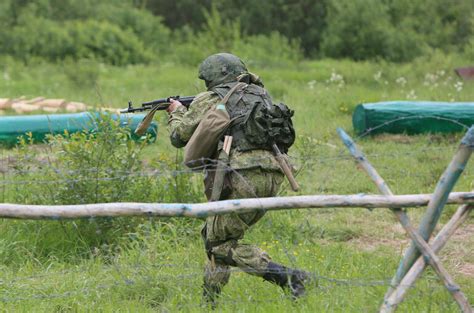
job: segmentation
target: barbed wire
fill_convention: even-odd
[[[449,122],[462,127],[465,130],[469,129],[472,125],[467,125],[458,121],[458,120],[447,118],[442,117],[433,115],[434,116],[419,115],[416,115],[412,116],[405,116],[394,119],[380,124],[376,126],[372,127],[368,129],[364,132],[356,137],[356,140],[369,135],[382,128],[391,124],[406,120],[421,119],[432,119],[444,121]]]
[[[60,293],[49,293],[43,292],[39,294],[34,294],[24,293],[29,290],[24,285],[20,285],[22,293],[15,292],[15,297],[9,297],[9,292],[0,292],[0,302],[14,302],[38,299],[50,299],[66,297],[70,297],[79,294],[83,295],[93,291],[108,289],[119,286],[133,287],[138,281],[147,282],[154,282],[160,279],[173,279],[174,282],[182,282],[186,279],[202,278],[204,272],[200,267],[198,271],[181,274],[167,273],[136,272],[132,273],[135,278],[131,279],[126,276],[131,273],[120,273],[125,269],[137,269],[152,268],[158,265],[142,266],[134,266],[118,265],[107,269],[115,272],[121,276],[120,280],[115,279],[111,282],[107,283],[103,283],[103,278],[99,278],[91,283],[101,282],[92,287],[81,288],[77,290],[72,290]],[[387,287],[391,285],[391,278],[375,279],[368,278],[360,279],[347,279],[322,275],[316,272],[308,272],[311,279],[308,285],[310,291],[315,292],[321,290],[333,288],[337,286],[350,287]],[[85,270],[67,271],[53,273],[16,278],[7,282],[0,280],[0,286],[5,285],[10,288],[14,288],[16,283],[27,280],[36,279],[40,279],[43,286],[48,285],[48,281],[42,280],[46,277],[62,276],[73,273],[74,274],[83,273]],[[238,273],[259,274],[259,271],[248,269],[244,271],[240,269],[232,268],[227,272],[234,273]],[[181,269],[186,268],[179,264],[162,264],[157,267],[170,266]],[[439,285],[430,286],[430,289],[442,289],[443,287]],[[423,290],[419,287],[407,286],[414,290]],[[435,282],[435,280],[428,278],[428,283]],[[53,280],[50,284],[57,284],[57,280]],[[195,281],[189,281],[190,285],[195,285]],[[38,288],[33,288],[33,292],[39,292]]]
[[[177,164],[184,168],[179,170],[170,169],[168,164],[156,164],[160,168],[147,171],[113,170],[113,171],[95,168],[85,169],[69,170],[65,171],[55,167],[49,162],[43,160],[39,161],[35,158],[27,159],[35,163],[40,162],[41,167],[30,169],[19,168],[15,168],[15,166],[8,163],[15,164],[16,162],[12,156],[7,159],[7,167],[2,169],[0,172],[5,173],[12,172],[18,174],[41,172],[47,168],[57,173],[61,173],[69,175],[80,173],[119,173],[123,175],[153,175],[181,173],[189,174],[201,171],[217,165],[220,161],[208,158],[203,158],[199,160],[207,164],[194,167],[194,169],[186,168],[184,164]],[[367,153],[366,157],[373,159],[378,158],[389,157],[412,156],[420,153],[437,151],[440,152],[451,152],[455,150],[452,146],[440,147],[433,147],[427,146],[425,147],[417,148],[416,151],[382,153],[378,152]],[[347,153],[346,149],[340,148],[340,155],[325,157],[316,157],[310,158],[294,155],[290,155],[290,161],[298,163],[306,163],[323,164],[328,162],[345,161],[353,161],[353,157]],[[267,161],[272,157],[264,156],[259,156],[252,159],[257,166],[265,161]],[[4,162],[6,160],[0,160]]]
[[[93,296],[98,292],[118,287],[132,288],[142,282],[151,283],[157,280],[172,280],[176,285],[189,283],[189,288],[193,288],[204,274],[200,263],[181,264],[163,263],[150,265],[134,264],[104,264],[100,266],[101,275],[96,276],[89,273],[90,267],[76,267],[59,271],[48,270],[44,273],[6,278],[5,274],[0,280],[0,302],[11,303],[33,300],[43,300],[73,297],[79,295],[83,297]],[[138,171],[117,169],[113,170],[97,168],[66,170],[56,166],[51,158],[39,158],[33,154],[24,156],[25,161],[31,162],[31,167],[27,168],[11,155],[6,157],[2,154],[0,161],[0,186],[5,194],[5,187],[38,184],[46,185],[63,184],[73,184],[85,182],[96,182],[125,181],[129,179],[142,178],[159,179],[164,177],[170,179],[183,175],[194,175],[212,167],[220,166],[240,179],[256,197],[255,191],[242,174],[226,163],[210,159],[203,159],[206,164],[193,169],[184,168],[183,164],[172,164],[174,168],[166,167],[172,163],[157,162],[154,168],[149,165]],[[324,193],[334,178],[332,173],[335,166],[353,166],[353,158],[344,147],[321,144],[316,144],[310,147],[312,155],[318,148],[322,155],[308,158],[308,153],[293,154],[291,159],[300,169],[299,175],[304,170],[317,171],[319,184],[315,185],[319,193]],[[365,153],[368,159],[377,162],[377,168],[390,171],[391,175],[397,175],[423,178],[432,175],[431,168],[425,173],[417,173],[401,168],[393,168],[391,161],[432,153],[450,158],[457,145],[442,146],[435,144],[429,144],[414,149]],[[309,272],[317,284],[309,289],[311,293],[328,292],[334,288],[374,288],[390,286],[391,277],[379,277],[347,278],[324,275],[319,272]],[[58,289],[69,288],[62,286],[55,286],[58,280],[75,275],[85,275],[89,278],[85,287],[59,292]],[[425,296],[444,288],[435,278],[425,277],[428,286],[411,286],[411,292]],[[260,303],[280,301],[281,297],[277,294],[270,299],[259,299],[244,296],[220,299],[221,304],[238,305],[245,301]],[[283,254],[294,268],[298,264],[294,254],[296,250],[290,245],[282,245]],[[395,122],[418,117],[404,117],[373,127],[354,139],[359,141],[380,128]],[[361,174],[355,170],[343,178],[345,184],[357,181]],[[253,165],[257,166],[269,162],[268,157],[253,158]],[[183,308],[203,305],[180,301],[175,307]],[[91,175],[74,179],[73,175],[85,173]],[[244,271],[232,268],[230,273],[241,273]],[[52,172],[55,176],[45,178],[44,173]],[[277,233],[276,238],[283,244],[283,238]],[[466,175],[470,178],[474,173],[468,171]],[[247,273],[256,274],[253,270],[246,270]],[[464,128],[469,128],[465,125],[457,123]],[[167,273],[166,270],[180,271]],[[112,274],[104,278],[104,273]],[[428,117],[442,119],[437,117]]]
[[[69,176],[86,173],[93,174],[109,175],[111,177],[90,177],[53,179],[43,180],[32,177],[28,180],[24,181],[20,180],[12,180],[0,179],[0,185],[15,184],[28,184],[33,180],[37,183],[41,183],[50,184],[54,183],[77,182],[92,180],[97,181],[105,181],[122,180],[127,178],[142,177],[153,177],[172,176],[187,175],[199,173],[205,170],[211,170],[217,166],[221,166],[227,171],[236,171],[228,163],[217,160],[203,158],[202,162],[207,164],[198,166],[192,169],[186,168],[182,165],[183,168],[178,170],[164,167],[157,169],[146,171],[132,171],[99,169],[95,168],[80,170],[63,170],[52,167],[44,166],[40,169],[18,169],[10,168],[3,172],[5,178],[15,175],[37,174],[45,174],[49,170],[58,175]],[[389,157],[397,159],[403,156],[407,157],[427,152],[438,151],[453,152],[452,147],[435,148],[431,148],[421,149],[416,152],[379,153],[370,153],[366,154],[367,158],[373,160]],[[331,162],[347,161],[353,163],[354,161],[351,155],[346,156],[329,157],[325,158],[301,159],[295,157],[290,160],[296,160],[296,167],[303,166],[310,166],[316,164],[327,164]],[[268,164],[270,157],[254,158],[252,164],[247,167],[250,169]],[[392,169],[404,173],[408,172],[403,169]],[[298,161],[305,161],[299,165]]]

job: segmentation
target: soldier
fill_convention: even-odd
[[[288,268],[273,262],[267,253],[256,246],[239,243],[248,229],[263,217],[266,211],[260,210],[249,213],[223,215],[208,217],[202,231],[208,261],[205,269],[203,291],[204,299],[214,306],[216,297],[230,278],[230,266],[237,267],[250,274],[261,277],[265,280],[276,284],[289,291],[294,298],[304,295],[304,283],[310,278],[307,272]],[[191,137],[206,112],[220,103],[225,96],[239,82],[244,82],[247,87],[230,97],[225,106],[231,118],[246,113],[254,103],[265,103],[271,105],[271,100],[260,79],[248,71],[244,63],[236,56],[226,53],[220,53],[207,57],[199,67],[199,78],[204,80],[208,91],[198,94],[188,110],[178,101],[173,100],[167,111],[170,115],[169,126],[171,143],[178,148],[184,147]],[[252,144],[238,128],[234,127],[228,133],[234,137],[229,162],[232,171],[226,175],[226,183],[218,200],[275,196],[284,177],[281,170],[270,149]],[[208,169],[205,177],[206,195],[209,201],[212,190],[213,171]]]

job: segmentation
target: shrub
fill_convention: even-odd
[[[244,37],[239,20],[224,20],[217,8],[213,6],[210,11],[205,13],[206,21],[206,25],[201,32],[196,33],[189,28],[184,28],[178,33],[180,38],[174,48],[176,52],[174,58],[180,63],[196,66],[205,58],[212,54],[222,52],[228,52],[236,54],[246,62],[248,66],[256,66],[260,67],[271,66],[276,66],[295,62],[302,59],[302,51],[298,40],[290,40],[275,31],[269,35],[259,35]]]
[[[409,61],[421,55],[429,48],[440,48],[445,51],[458,50],[467,43],[469,36],[473,34],[469,29],[469,16],[473,11],[472,5],[463,0],[448,6],[443,0],[416,1],[401,0],[397,1],[357,0],[352,1],[345,0],[341,1],[332,1],[328,7],[327,26],[323,34],[322,50],[325,55],[338,58],[347,57],[359,60],[365,59],[382,58],[392,61]]]
[[[70,134],[66,132],[62,135],[51,136],[46,147],[47,153],[41,152],[41,148],[32,145],[32,136],[22,137],[16,151],[17,165],[12,179],[16,181],[15,188],[10,200],[15,203],[46,204],[75,204],[121,202],[182,202],[201,201],[202,197],[199,184],[186,173],[179,175],[174,170],[179,167],[174,160],[162,159],[154,165],[159,169],[153,174],[147,173],[140,159],[140,154],[147,142],[138,143],[130,139],[130,129],[120,127],[118,122],[108,115],[104,115],[95,121],[96,131],[89,133],[85,132]],[[65,242],[54,244],[50,242],[64,231],[74,242],[79,254],[89,255],[95,247],[112,246],[126,234],[133,231],[142,221],[142,219],[119,218],[94,218],[56,223],[40,223],[29,225],[46,236],[45,246],[39,244],[36,257],[41,257],[53,250],[67,250],[71,243]]]
[[[96,7],[96,14],[99,18],[119,27],[123,30],[131,31],[141,42],[144,49],[158,53],[169,52],[170,34],[170,30],[162,24],[162,16],[155,16],[150,13],[152,12],[131,7],[127,5],[112,6],[106,3],[102,3]]]
[[[290,40],[278,33],[275,32],[268,36],[262,35],[250,36],[241,41],[236,43],[234,46],[233,52],[243,59],[249,67],[258,67],[279,66],[288,65],[299,61],[304,57],[298,40]]]
[[[64,59],[68,57],[79,59],[85,58],[98,60],[117,65],[146,62],[151,58],[150,52],[146,50],[142,42],[129,30],[122,30],[118,26],[105,22],[90,20],[82,22],[72,21],[61,23],[41,18],[31,18],[30,22],[15,27],[8,33],[0,38],[0,53],[12,54],[26,61],[33,56],[38,56],[53,61]]]
[[[105,22],[100,22],[93,20],[89,20],[84,22],[71,22],[65,24],[69,34],[73,39],[74,45],[66,55],[72,55],[77,59],[86,58],[99,60],[116,65],[120,65],[141,63],[149,61],[151,57],[150,51],[146,49],[143,43],[134,33],[129,30],[124,30],[115,25]]]
[[[377,0],[344,0],[337,2],[333,2],[328,11],[328,23],[322,44],[322,49],[325,54],[332,57],[352,57],[359,60],[382,56],[386,50],[387,42],[387,31],[390,27],[388,16],[387,7],[381,2]]]

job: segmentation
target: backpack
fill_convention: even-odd
[[[271,98],[263,87],[255,84],[250,84],[245,87],[231,94],[227,102],[226,108],[229,113],[230,117],[233,121],[226,133],[233,136],[233,147],[241,151],[246,151],[258,149],[268,150],[272,150],[272,144],[276,144],[282,152],[286,153],[295,140],[295,132],[292,121],[293,111],[288,108],[285,104],[281,103],[277,105],[273,104]],[[222,97],[237,83],[229,83],[214,87],[213,92],[215,92]]]
[[[254,145],[268,150],[274,142],[277,145],[283,153],[287,153],[289,148],[292,146],[295,140],[295,132],[291,118],[294,114],[294,111],[289,109],[285,104],[281,103],[269,107],[265,106],[260,103],[255,103],[246,115],[241,127],[247,140]]]

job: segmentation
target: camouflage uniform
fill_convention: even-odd
[[[245,231],[263,217],[266,211],[260,210],[254,212],[239,214],[231,214],[208,217],[202,231],[203,238],[205,242],[207,255],[209,259],[205,269],[204,280],[205,294],[214,293],[218,294],[223,286],[228,282],[230,275],[229,266],[236,266],[250,274],[262,277],[267,280],[277,283],[286,288],[288,283],[285,279],[289,272],[284,273],[284,282],[279,283],[276,279],[268,276],[269,267],[273,264],[268,254],[256,246],[238,243],[243,238]],[[284,177],[276,160],[271,152],[266,150],[253,150],[242,152],[232,147],[229,161],[232,172],[228,174],[231,189],[229,193],[221,193],[221,200],[230,199],[264,197],[271,197],[276,195]],[[211,90],[198,94],[188,110],[183,106],[179,106],[175,111],[170,113],[169,125],[170,137],[172,144],[177,147],[183,147],[191,137],[206,112],[221,102],[220,97]],[[210,173],[206,173],[206,180]]]
[[[232,189],[231,194],[224,198],[231,199],[275,196],[282,181],[283,177],[278,165],[271,152],[264,150],[253,150],[245,152],[239,152],[232,148],[230,156],[230,166],[234,170],[230,175]],[[235,245],[238,240],[242,239],[246,230],[263,216],[265,212],[261,211],[253,213],[221,215],[207,218],[205,227],[206,233],[206,239],[213,243],[223,243],[212,248],[213,255],[216,251],[218,258],[227,258],[232,247],[235,251],[232,256],[238,267],[249,268],[255,273],[262,269],[266,269],[269,258],[267,254],[256,247],[248,245]],[[211,92],[205,92],[198,95],[188,110],[184,107],[180,107],[170,114],[169,125],[171,142],[176,146],[181,146],[188,141],[206,111],[220,102],[220,98]]]

